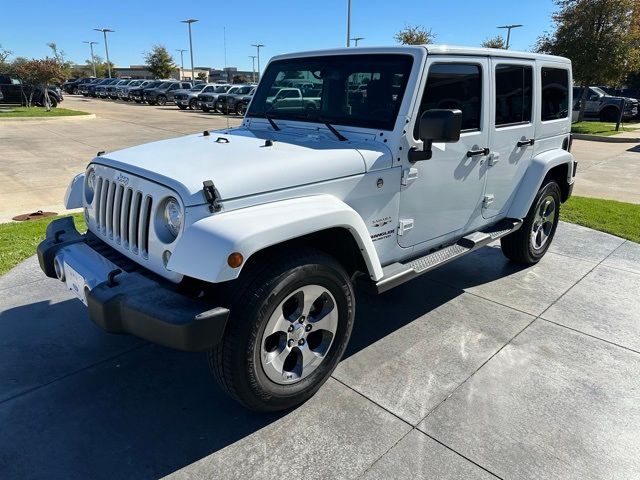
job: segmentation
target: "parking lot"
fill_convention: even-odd
[[[497,248],[487,247],[377,298],[359,292],[355,329],[344,361],[314,398],[294,410],[278,414],[258,414],[245,410],[215,387],[203,355],[182,353],[147,344],[131,337],[107,335],[88,320],[85,308],[55,280],[43,278],[34,257],[0,279],[0,420],[2,427],[0,478],[106,478],[186,478],[245,479],[297,478],[338,479],[499,478],[636,479],[640,468],[640,305],[636,292],[640,290],[640,245],[570,224],[561,224],[552,248],[539,265],[523,269],[508,263]]]
[[[98,151],[110,151],[144,143],[199,132],[205,129],[226,128],[227,119],[220,114],[178,109],[175,105],[156,106],[67,95],[61,107],[93,113],[97,118],[61,118],[50,121],[37,120],[29,121],[3,121],[0,126],[0,183],[4,186],[0,192],[0,223],[8,221],[17,214],[41,210],[61,211],[64,194],[71,178],[82,171]],[[239,116],[229,115],[229,125],[240,124]]]

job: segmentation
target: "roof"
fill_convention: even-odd
[[[462,55],[492,57],[528,59],[535,60],[543,60],[571,64],[570,60],[566,58],[557,56],[528,52],[478,47],[470,47],[450,45],[426,44],[428,45],[397,45],[391,46],[342,48],[301,52],[286,54],[273,57],[274,60],[307,56],[316,56],[350,54],[401,53],[415,53],[417,51],[423,54],[425,50],[430,54],[435,55],[443,54],[452,55]]]

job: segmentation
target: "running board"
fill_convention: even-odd
[[[462,238],[455,244],[443,248],[421,257],[411,260],[406,263],[394,263],[383,267],[384,276],[373,285],[377,294],[382,293],[425,273],[489,244],[490,243],[519,229],[522,224],[522,220],[516,219],[505,219],[487,230],[475,232]]]

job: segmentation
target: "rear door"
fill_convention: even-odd
[[[489,138],[491,153],[489,159],[483,203],[483,218],[491,218],[503,212],[508,206],[513,195],[531,160],[535,138],[535,126],[533,121],[534,97],[534,80],[535,62],[531,60],[493,58],[491,61],[493,102],[492,102]]]

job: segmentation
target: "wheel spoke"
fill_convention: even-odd
[[[284,369],[284,364],[286,359],[289,355],[291,353],[292,349],[285,345],[283,349],[279,353],[271,354],[267,354],[263,356],[263,362],[265,366],[271,368],[279,376],[283,375]]]
[[[265,334],[269,335],[278,332],[286,332],[291,324],[291,323],[284,315],[281,309],[277,309],[272,316],[268,324],[270,327],[268,333],[265,329]]]

